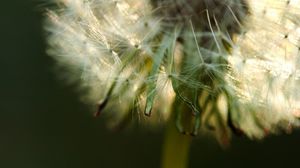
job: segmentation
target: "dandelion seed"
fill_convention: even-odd
[[[119,0],[53,0],[58,5],[47,12],[47,20],[45,27],[50,34],[48,38],[49,48],[48,53],[58,60],[61,64],[69,67],[75,72],[75,76],[82,76],[82,84],[89,88],[89,93],[85,100],[99,105],[97,115],[102,112],[110,116],[116,125],[133,112],[149,116],[152,123],[161,118],[165,121],[169,119],[172,113],[176,113],[176,124],[179,131],[186,134],[195,135],[199,132],[211,132],[215,134],[220,143],[227,143],[230,137],[231,132],[246,135],[250,138],[264,138],[269,133],[277,133],[282,130],[290,131],[291,127],[299,126],[300,96],[300,6],[300,0]],[[182,112],[174,109],[181,109],[186,106]]]

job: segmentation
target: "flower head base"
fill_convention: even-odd
[[[231,132],[242,133],[251,138],[261,138],[270,132],[275,133],[282,129],[289,131],[291,127],[299,125],[300,97],[299,83],[300,79],[300,57],[299,53],[300,37],[300,2],[296,0],[283,1],[263,0],[123,0],[116,1],[109,0],[56,0],[58,8],[49,11],[46,28],[51,34],[49,38],[49,53],[62,63],[79,70],[82,77],[82,83],[90,89],[88,99],[92,102],[100,102],[97,114],[103,112],[112,116],[112,121],[122,123],[136,114],[141,118],[141,113],[151,117],[151,122],[168,119],[171,113],[176,113],[177,127],[181,132],[194,135],[200,130],[208,130],[214,132],[221,142],[226,142]]]

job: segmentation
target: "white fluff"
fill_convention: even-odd
[[[105,109],[115,117],[113,121],[117,122],[127,115],[132,108],[137,108],[139,113],[149,106],[157,117],[167,119],[171,111],[172,104],[176,95],[170,77],[186,85],[186,88],[202,88],[209,93],[211,88],[201,81],[190,80],[185,76],[178,75],[177,71],[172,71],[172,66],[176,67],[180,63],[182,52],[185,52],[184,46],[176,42],[177,35],[176,28],[172,31],[163,27],[162,22],[163,18],[153,14],[157,9],[153,8],[148,0],[52,0],[58,6],[48,10],[45,28],[50,34],[48,38],[49,47],[48,51],[60,64],[71,68],[74,73],[70,78],[81,76],[82,84],[89,88],[88,101],[93,103],[102,102],[108,97],[111,99]],[[298,116],[300,118],[300,27],[300,0],[248,0],[250,11],[249,17],[241,23],[237,22],[236,26],[241,26],[242,33],[234,35],[233,39],[227,38],[219,31],[203,32],[193,29],[195,23],[191,23],[189,29],[185,31],[184,37],[213,36],[218,49],[209,51],[191,38],[190,43],[198,47],[192,47],[188,52],[196,58],[190,58],[188,68],[191,72],[201,64],[207,52],[211,56],[223,55],[228,60],[227,71],[219,73],[225,80],[222,87],[230,94],[229,98],[224,98],[224,93],[216,97],[217,111],[221,116],[221,124],[216,124],[217,119],[206,119],[216,127],[226,127],[228,110],[232,113],[233,124],[251,138],[263,138],[268,132],[275,133],[282,129],[288,131],[294,126],[299,126]],[[231,46],[231,51],[227,52],[218,45],[223,37]],[[209,65],[210,71],[217,74],[219,63]],[[160,49],[171,53],[162,55],[163,58],[159,58],[158,53]],[[167,34],[166,40],[156,38],[162,34]],[[153,105],[149,99],[151,94],[155,95]],[[226,0],[228,4],[237,2],[233,0]],[[157,73],[153,68],[158,63]],[[201,121],[208,117],[203,114]],[[216,128],[222,132],[229,130]],[[209,104],[204,110],[210,110]],[[217,23],[222,27],[222,21]],[[108,96],[112,87],[112,94]]]

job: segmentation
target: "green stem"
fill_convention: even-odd
[[[175,114],[172,114],[169,121],[166,129],[165,140],[163,148],[162,159],[162,163],[161,168],[186,168],[188,165],[190,144],[191,144],[192,137],[181,133],[177,130],[175,125],[176,119]]]

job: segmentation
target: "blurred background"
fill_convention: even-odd
[[[104,118],[93,118],[91,108],[79,102],[79,93],[75,91],[76,85],[72,86],[65,84],[56,77],[54,71],[54,61],[45,54],[45,43],[42,26],[43,14],[39,0],[8,0],[1,2],[0,19],[0,44],[0,132],[0,168],[89,168],[138,167],[149,168],[160,167],[160,156],[163,139],[163,130],[154,131],[141,127],[120,132],[113,132],[106,129]],[[300,131],[295,131],[289,135],[273,136],[261,141],[251,141],[244,138],[234,137],[230,148],[223,150],[214,140],[202,137],[198,137],[191,146],[190,167],[261,167],[265,166],[272,167],[284,167],[299,166],[300,138]]]

